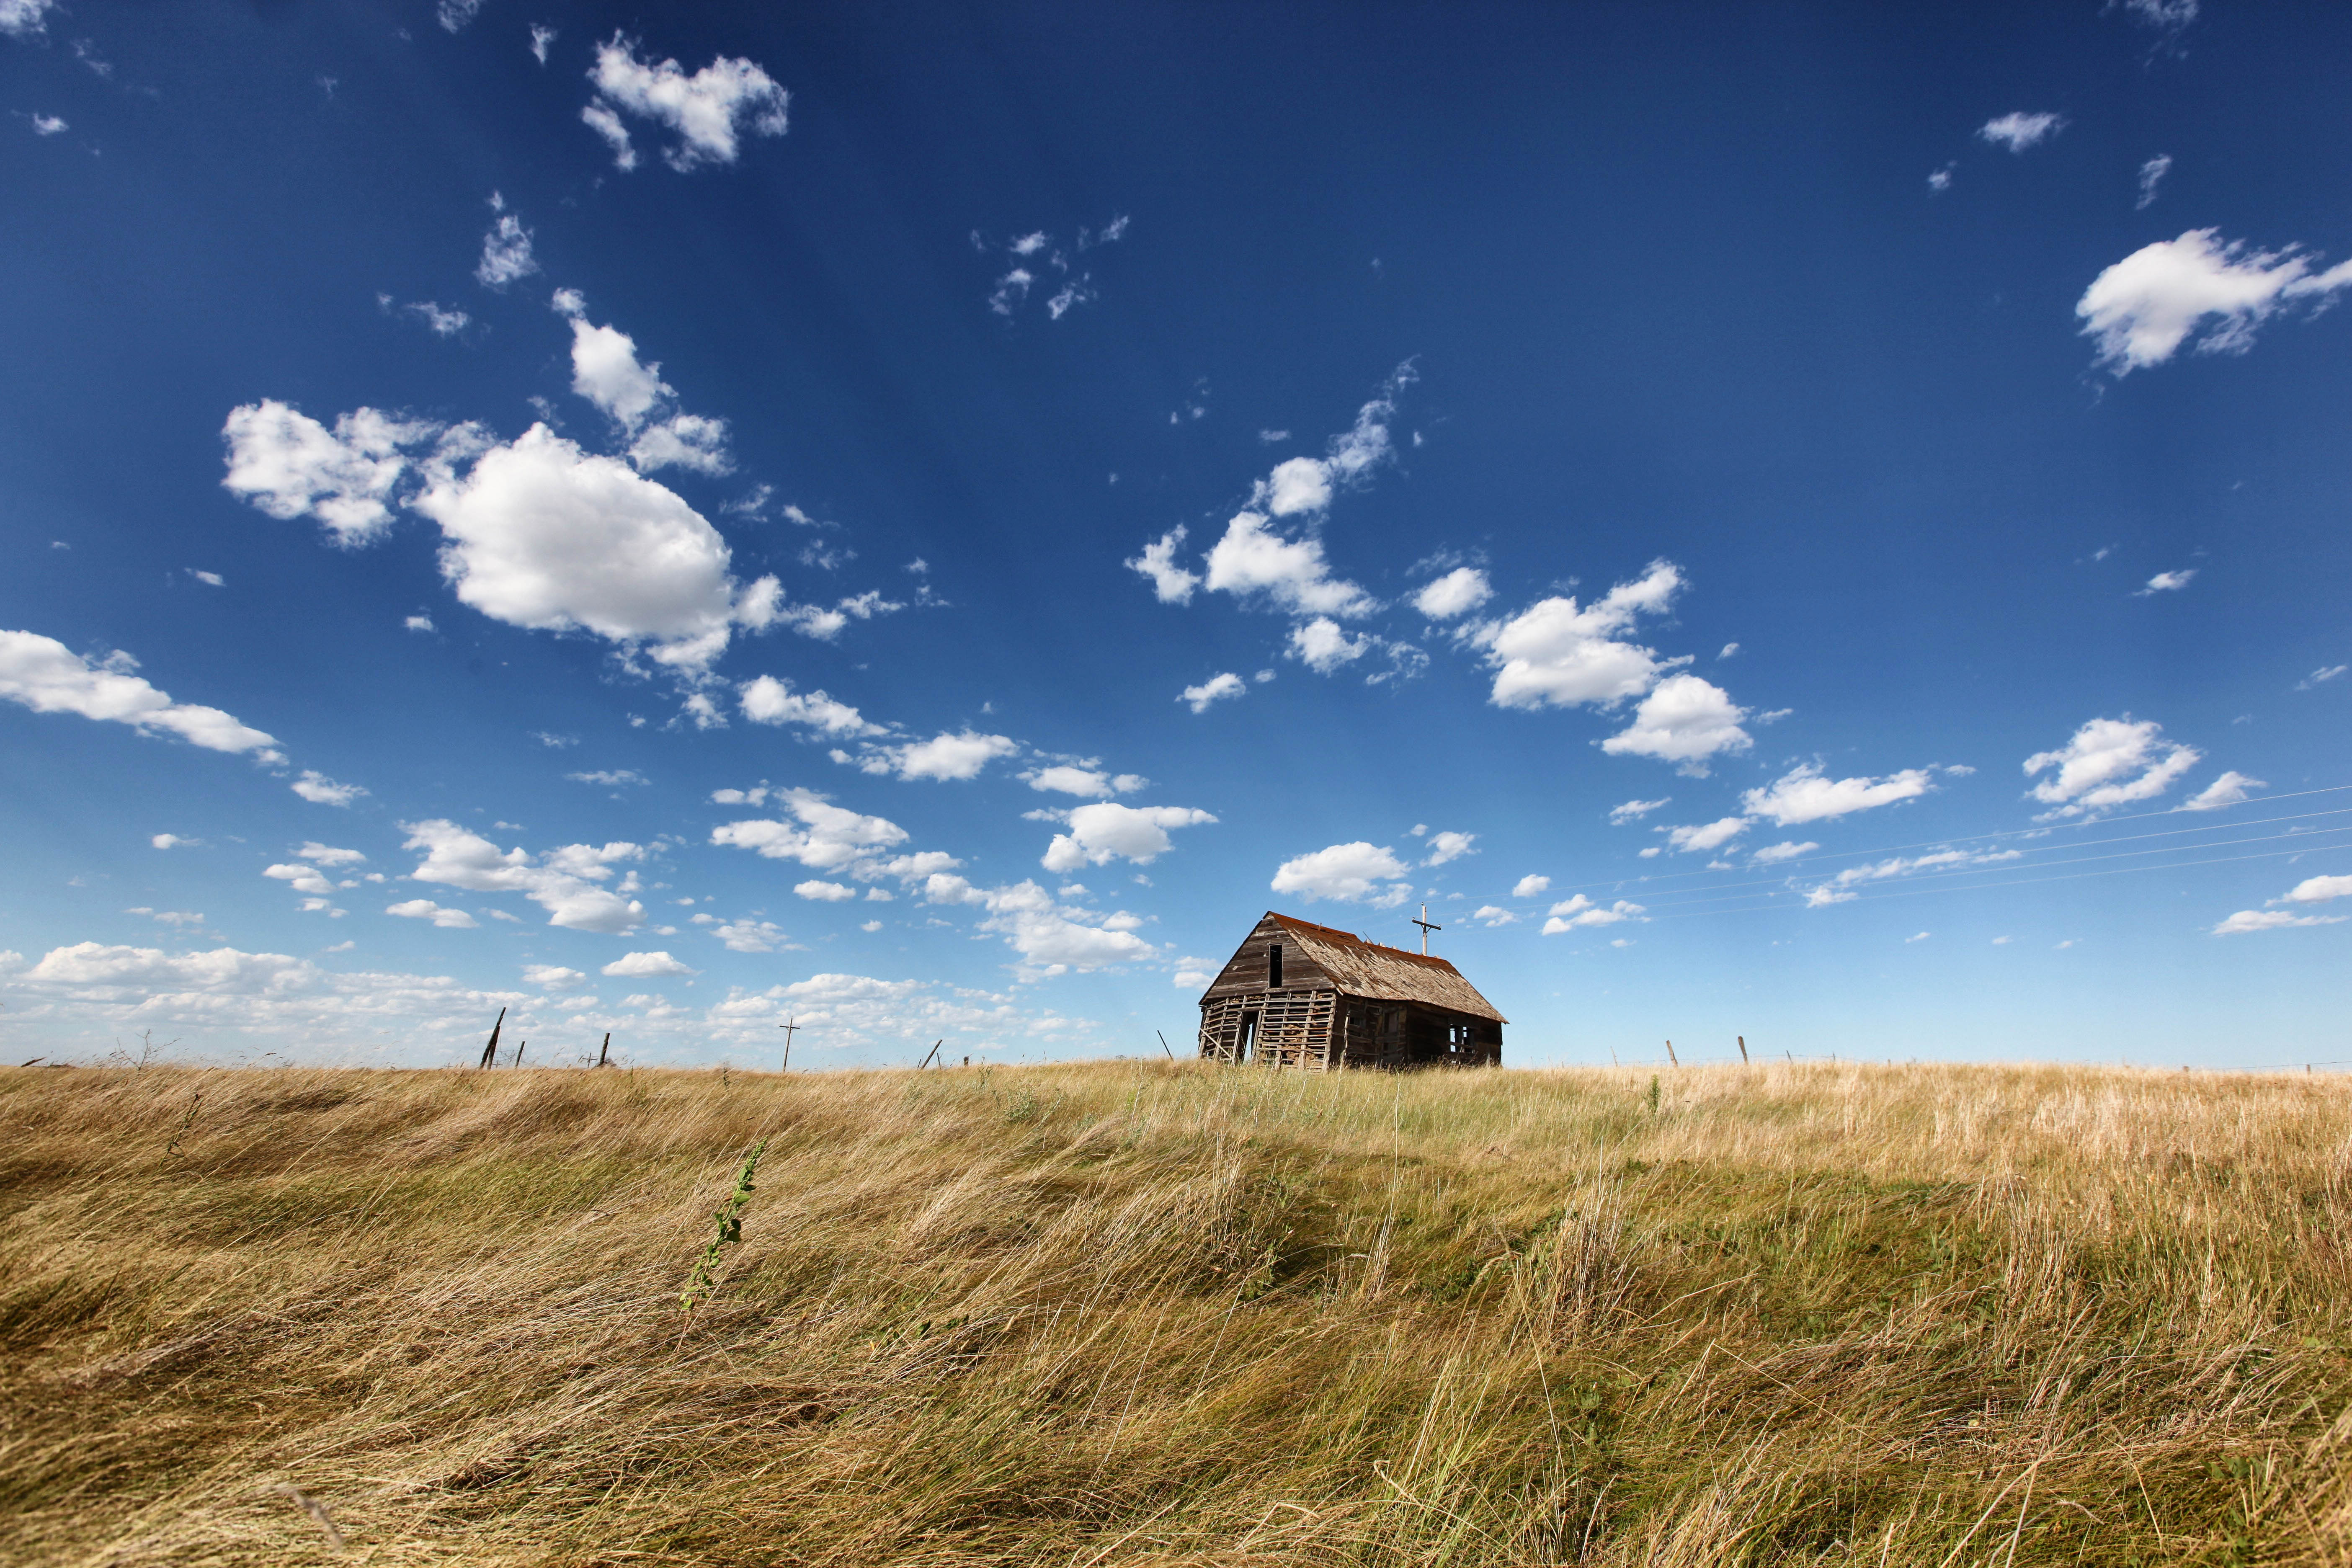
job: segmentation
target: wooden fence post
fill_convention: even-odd
[[[1665,1042],[1671,1064],[1677,1068],[1679,1064],[1670,1039]]]
[[[502,1006],[486,1044],[479,1065],[481,1068],[487,1069],[495,1067],[497,1050],[506,1008]]]
[[[1744,1035],[1737,1037],[1743,1065],[1748,1065],[1749,1061],[1748,1054],[1744,1040]]]

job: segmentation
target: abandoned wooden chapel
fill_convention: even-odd
[[[1504,1018],[1447,960],[1362,940],[1356,935],[1268,911],[1202,995],[1198,1055],[1204,1059],[1327,1069],[1370,1068],[1402,1069],[1445,1066],[1499,1066]]]

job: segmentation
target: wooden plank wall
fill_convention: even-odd
[[[1389,1069],[1499,1065],[1501,1028],[1490,1021],[1402,1004],[1344,997],[1330,990],[1303,991],[1286,987],[1282,992],[1232,995],[1203,1002],[1198,1054],[1204,1059],[1240,1062],[1244,1016],[1255,1011],[1260,1020],[1249,1059],[1263,1064],[1318,1069],[1372,1068]],[[1460,1031],[1463,1039],[1448,1042],[1447,1030]]]
[[[1261,993],[1266,989],[1268,947],[1278,941],[1284,946],[1284,989],[1330,989],[1333,984],[1276,921],[1268,917],[1260,921],[1202,996],[1205,1002],[1234,995]]]

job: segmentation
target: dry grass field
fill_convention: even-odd
[[[0,1560],[27,1563],[2338,1563],[2352,1556],[2352,1083],[2326,1077],[1852,1065],[1334,1077],[1118,1062],[783,1078],[709,1072],[16,1070],[0,1073]],[[750,1145],[767,1148],[711,1296],[689,1315],[679,1299]]]

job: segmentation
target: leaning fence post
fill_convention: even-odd
[[[486,1069],[495,1067],[497,1049],[506,1008],[502,1006],[482,1054],[480,1068]]]
[[[1665,1042],[1671,1064],[1678,1068],[1679,1064],[1670,1039]]]
[[[601,1068],[608,1065],[608,1058],[610,1037],[609,1030],[604,1035],[596,1066]]]
[[[1744,1036],[1737,1037],[1739,1050],[1743,1065],[1748,1065],[1749,1060],[1748,1054],[1744,1040]]]

